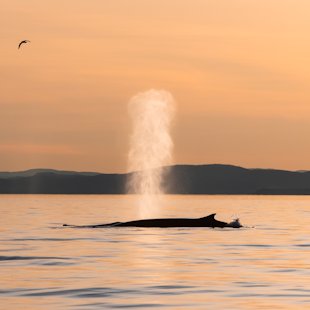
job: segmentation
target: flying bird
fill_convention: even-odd
[[[31,41],[28,40],[24,40],[20,42],[18,46],[18,50],[20,48],[22,44],[25,44]]]

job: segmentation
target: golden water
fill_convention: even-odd
[[[161,217],[200,217],[216,212],[219,220],[230,221],[235,214],[247,228],[237,229],[184,228],[173,229],[129,228],[82,229],[61,228],[61,223],[88,224],[137,219],[136,197],[132,196],[62,195],[0,195],[0,287],[1,309],[47,309],[118,309],[122,308],[157,309],[310,309],[310,197],[284,196],[167,196]]]

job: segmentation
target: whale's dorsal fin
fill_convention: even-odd
[[[212,213],[214,214],[211,214],[205,217],[203,217],[200,219],[207,220],[214,220],[215,218],[216,213]]]

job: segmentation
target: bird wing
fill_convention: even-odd
[[[20,42],[18,46],[18,50],[19,49],[21,45],[25,43],[30,42],[29,40],[24,40]]]

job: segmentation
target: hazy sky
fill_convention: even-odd
[[[1,48],[0,67],[0,170],[20,170],[37,167],[112,172],[122,172],[126,170],[130,124],[127,108],[128,99],[137,93],[151,88],[166,89],[172,93],[178,104],[177,115],[173,129],[175,163],[223,163],[241,165],[247,167],[266,167],[290,169],[310,169],[310,21],[310,0],[43,0],[0,0],[0,44]],[[17,45],[23,38],[32,41],[18,50]]]

